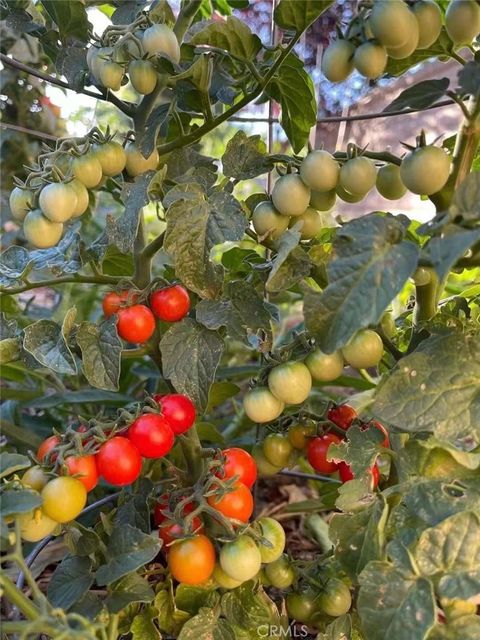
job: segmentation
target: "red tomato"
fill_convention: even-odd
[[[251,489],[257,478],[257,467],[254,458],[246,451],[240,448],[232,447],[222,451],[225,461],[223,469],[223,476],[219,471],[219,477],[227,479],[238,475],[237,479]]]
[[[129,439],[136,447],[142,456],[149,458],[159,458],[167,454],[171,449],[174,443],[174,434],[169,424],[165,418],[158,414],[148,413],[138,417],[131,425],[128,430],[127,435]]]
[[[233,489],[222,497],[216,496],[211,496],[206,499],[210,506],[222,513],[225,517],[230,518],[244,522],[248,522],[253,512],[254,504],[253,497],[247,486],[240,481],[234,485]]]
[[[381,433],[385,436],[383,441],[381,442],[381,446],[385,448],[389,448],[390,446],[389,434],[383,425],[377,421],[372,420],[369,423],[365,423],[362,428],[362,430],[371,427],[377,428]]]
[[[120,436],[115,436],[101,446],[97,454],[97,467],[100,475],[109,483],[116,486],[124,486],[133,483],[141,473],[142,461],[139,451],[135,446],[128,438]]]
[[[338,468],[340,478],[342,481],[344,483],[350,480],[354,479],[355,476],[351,468],[347,463],[343,461],[339,463]],[[380,476],[378,466],[376,462],[370,470],[372,478],[373,488],[376,488],[378,484]]]
[[[168,422],[173,432],[177,435],[183,433],[193,426],[195,422],[196,414],[195,407],[191,400],[186,396],[182,394],[169,394],[165,395],[155,395],[154,399],[160,407],[161,413]]]
[[[59,436],[53,435],[44,440],[40,445],[37,451],[36,457],[40,462],[44,462],[50,452],[59,444],[61,440]],[[58,456],[54,454],[48,458],[50,462],[54,462]]]
[[[118,335],[127,342],[143,344],[149,340],[155,331],[155,319],[149,308],[140,304],[118,310],[118,316],[117,327]]]
[[[353,422],[358,416],[355,410],[347,404],[332,406],[327,413],[327,418],[336,425],[346,430],[350,427]]]
[[[341,442],[341,438],[331,433],[329,433],[322,436],[318,436],[310,440],[307,446],[307,458],[314,469],[320,473],[327,474],[334,473],[338,468],[338,464],[332,461],[327,460],[327,455],[329,447],[333,443],[337,444]]]
[[[171,521],[167,521],[159,527],[159,537],[163,540],[164,548],[180,538],[185,537],[185,529],[179,524]],[[192,527],[191,531],[197,533],[203,533],[202,523],[199,517],[195,516],[192,520]]]
[[[105,316],[109,317],[117,312],[128,304],[132,305],[135,304],[139,297],[138,293],[132,292],[127,290],[119,293],[112,291],[105,295],[102,302],[102,306]]]
[[[99,477],[95,455],[85,455],[81,456],[69,456],[64,460],[69,476],[77,476],[77,479],[80,480],[88,492],[95,488],[98,483]]]
[[[156,317],[163,321],[170,322],[175,322],[180,320],[187,315],[190,308],[190,299],[187,291],[182,285],[175,285],[155,291],[150,297],[150,306]]]
[[[167,518],[163,512],[168,510],[169,506],[168,495],[163,493],[159,498],[154,508],[154,521],[157,526],[161,525]],[[195,509],[196,505],[193,501],[187,503],[183,506],[182,513],[185,515],[192,512]]]

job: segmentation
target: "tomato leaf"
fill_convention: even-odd
[[[244,131],[238,131],[228,142],[224,153],[222,157],[222,169],[225,176],[234,178],[238,180],[243,180],[250,179],[268,172],[273,168],[274,164],[267,154],[267,147],[260,135],[247,136]]]
[[[460,230],[456,233],[440,237],[433,237],[424,248],[422,252],[423,257],[432,265],[438,275],[440,282],[446,277],[457,260],[463,256],[466,251],[480,239],[480,229],[470,230],[472,231]]]
[[[132,635],[132,640],[150,640],[161,639],[161,635],[157,627],[155,626],[154,621],[156,617],[156,612],[154,608],[150,606],[145,608],[135,615],[130,626],[130,631]]]
[[[186,620],[190,619],[190,614],[178,608],[174,599],[173,588],[170,582],[168,589],[163,589],[157,592],[154,601],[154,606],[158,614],[158,624],[161,630],[172,635],[177,636],[180,629]]]
[[[10,453],[4,451],[0,453],[0,478],[10,475],[20,470],[25,469],[31,466],[31,463],[28,457],[17,453]]]
[[[236,640],[237,636],[231,625],[226,621],[219,618],[219,612],[214,609],[203,608],[199,613],[185,623],[176,639],[179,640]]]
[[[46,367],[51,369],[57,373],[72,375],[77,373],[77,366],[73,355],[66,341],[61,328],[58,324],[50,320],[40,320],[25,327],[23,345],[24,349],[34,357],[37,362]]]
[[[328,450],[327,459],[337,462],[344,461],[348,463],[356,477],[364,476],[367,470],[371,468],[382,449],[381,445],[385,437],[383,433],[377,428],[371,427],[362,430],[360,427],[355,425],[348,429],[347,434],[347,438],[338,444],[331,444]]]
[[[378,323],[391,301],[401,290],[408,278],[416,268],[418,249],[412,242],[404,240],[405,231],[402,222],[392,216],[372,213],[346,224],[337,231],[333,248],[333,255],[327,267],[329,285],[322,293],[307,291],[304,302],[304,312],[307,329],[317,338],[319,346],[325,353],[331,353],[344,345],[358,330]]]
[[[49,16],[58,27],[60,38],[64,44],[71,44],[73,39],[87,43],[91,27],[88,20],[85,5],[81,0],[71,0],[68,2],[58,2],[55,0],[41,0],[41,3]]]
[[[424,578],[406,574],[388,562],[374,561],[369,563],[360,575],[360,588],[358,598],[358,610],[364,631],[369,640],[387,640],[393,638],[397,640],[424,640],[436,619],[435,599],[432,582]]]
[[[290,30],[299,33],[303,31],[333,4],[333,0],[283,0],[275,7],[274,14],[275,23],[284,30]]]
[[[163,336],[160,343],[160,349],[162,356],[163,375],[170,380],[177,391],[190,397],[199,411],[203,412],[208,402],[208,394],[217,369],[224,346],[223,341],[217,333],[209,330],[190,318],[186,318],[179,322],[174,324]]]
[[[461,69],[458,74],[459,87],[458,91],[460,95],[465,96],[469,95],[473,97],[478,96],[480,91],[480,65],[478,61],[479,60],[467,62]]]
[[[478,392],[480,385],[480,337],[452,333],[452,334],[432,336],[420,344],[416,351],[401,359],[392,371],[378,386],[372,411],[380,419],[408,432],[433,432],[439,439],[458,444],[461,440],[480,441],[480,398]]]
[[[47,594],[49,599],[53,606],[65,609],[69,609],[72,605],[83,598],[90,588],[94,581],[94,575],[92,571],[93,563],[89,557],[81,557],[73,555],[67,555],[56,568],[48,584],[48,589]]]
[[[207,45],[225,50],[235,56],[245,60],[253,60],[263,46],[259,37],[251,32],[247,24],[238,18],[230,16],[225,20],[215,20],[208,24],[201,30],[194,34],[190,42],[195,45]]]
[[[350,615],[346,614],[337,618],[326,627],[325,633],[319,633],[316,640],[343,640],[354,637],[352,634],[352,621]]]
[[[79,327],[76,336],[77,343],[81,350],[84,375],[92,386],[101,389],[114,391],[118,390],[121,362],[122,343],[118,336],[116,329],[116,321],[113,317],[98,325],[88,322],[82,322]]]
[[[283,626],[278,610],[273,602],[261,588],[256,588],[254,581],[248,581],[237,588],[224,594],[221,603],[223,613],[228,622],[243,629],[255,631],[258,636],[258,629],[266,629],[275,627],[280,635]],[[282,634],[286,634],[285,628]]]
[[[121,527],[125,525],[129,525],[147,533],[151,533],[150,516],[150,511],[148,503],[148,499],[153,490],[153,484],[149,478],[140,478],[135,484],[134,490],[127,492],[121,492],[117,506],[117,510],[114,517],[114,525]]]
[[[154,558],[160,550],[160,541],[157,536],[147,534],[127,524],[120,527],[114,528],[108,542],[107,551],[106,562],[97,569],[96,576],[96,580],[99,585],[110,584],[129,573],[133,572]]]
[[[475,223],[480,221],[480,173],[477,171],[471,171],[455,192],[450,207],[450,212],[452,216],[460,216],[467,223]]]
[[[110,613],[118,613],[133,603],[148,603],[152,602],[154,595],[153,589],[149,585],[147,581],[135,572],[130,573],[109,588],[109,594],[105,601],[105,605]]]
[[[6,517],[16,514],[27,513],[38,507],[42,504],[42,499],[40,495],[37,491],[26,489],[22,490],[7,490],[2,493],[2,498],[0,502],[0,513],[2,517]]]
[[[176,605],[182,610],[187,612],[191,615],[195,615],[200,611],[202,607],[207,607],[214,608],[219,604],[220,598],[219,593],[213,588],[208,588],[183,584],[179,584],[176,590],[175,597]]]
[[[409,87],[400,93],[400,95],[387,106],[383,111],[387,113],[393,111],[402,110],[408,108],[422,110],[432,105],[444,96],[450,82],[449,78],[440,78],[442,79],[425,80]]]

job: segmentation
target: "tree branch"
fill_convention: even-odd
[[[127,116],[132,117],[134,112],[134,106],[124,102],[106,90],[98,93],[85,89],[78,91],[72,87],[66,82],[27,65],[0,52],[0,61],[6,65],[27,73],[54,85],[104,101],[109,102],[115,106]]]
[[[4,287],[0,287],[0,295],[13,295],[34,289],[46,287],[53,287],[59,284],[71,283],[84,284],[116,285],[125,278],[110,276],[84,276],[74,275],[72,276],[66,276],[55,279],[46,280],[33,282],[29,282],[22,286],[12,288]]]

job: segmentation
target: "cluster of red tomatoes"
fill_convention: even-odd
[[[186,316],[190,308],[190,299],[187,291],[182,285],[174,285],[154,291],[148,299],[148,305],[138,303],[140,293],[130,290],[126,290],[119,293],[110,291],[104,298],[102,304],[104,313],[107,318],[117,313],[117,327],[118,335],[124,340],[130,343],[143,344],[151,338],[155,330],[156,324],[156,318],[165,322],[177,322]]]

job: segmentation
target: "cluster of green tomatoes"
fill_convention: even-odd
[[[347,31],[346,38],[340,38],[329,45],[324,53],[322,61],[322,71],[325,77],[332,82],[341,82],[347,79],[354,69],[368,79],[376,79],[385,72],[389,58],[395,60],[401,60],[409,57],[417,50],[429,49],[439,37],[442,29],[442,13],[439,3],[435,0],[417,0],[413,3],[407,3],[402,0],[375,0],[370,11],[363,11],[353,19]],[[455,47],[470,44],[480,31],[480,7],[475,0],[451,0],[445,14],[445,30]]]

